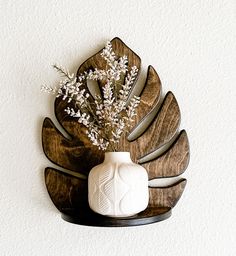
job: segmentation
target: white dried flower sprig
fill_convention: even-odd
[[[128,60],[127,56],[117,57],[113,51],[111,43],[108,42],[102,52],[101,55],[107,63],[107,70],[102,70],[98,69],[92,70],[88,70],[81,74],[77,77],[73,74],[71,74],[65,69],[56,65],[53,67],[64,76],[64,80],[60,81],[58,88],[54,88],[46,86],[42,86],[42,90],[51,93],[56,94],[56,97],[62,97],[63,100],[67,100],[68,103],[74,101],[76,109],[68,107],[65,110],[67,114],[77,119],[79,123],[83,124],[87,128],[86,132],[88,137],[94,145],[98,146],[98,149],[116,151],[118,143],[123,133],[130,127],[136,113],[136,109],[141,99],[135,95],[127,106],[127,102],[133,85],[138,73],[138,70],[136,66],[131,67],[130,72],[128,69]],[[102,89],[102,96],[96,95],[94,100],[91,100],[90,94],[86,92],[86,80],[104,81],[104,85]],[[120,79],[126,75],[124,83],[120,85]]]

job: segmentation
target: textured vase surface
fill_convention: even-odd
[[[105,155],[105,159],[103,163],[93,168],[90,172],[88,179],[88,197],[90,208],[94,211],[100,214],[112,217],[125,217],[134,215],[142,211],[147,207],[149,199],[148,184],[148,176],[146,170],[141,166],[132,162],[129,152],[107,152]]]

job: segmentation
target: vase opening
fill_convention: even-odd
[[[114,162],[112,161],[121,162],[131,162],[130,152],[105,152],[105,157],[104,162]]]

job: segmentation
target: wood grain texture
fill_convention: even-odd
[[[178,129],[180,122],[180,110],[176,98],[172,92],[168,92],[158,113],[155,119],[148,129],[146,130],[144,134],[135,141],[130,143],[132,152],[138,152],[138,159],[141,160],[145,156],[153,152],[171,140],[176,133]]]
[[[169,187],[161,188],[150,188],[150,197],[149,204],[146,210],[134,216],[123,218],[109,218],[95,213],[88,207],[87,190],[87,180],[80,179],[64,173],[52,168],[45,168],[45,181],[48,192],[56,208],[63,213],[63,218],[70,222],[83,225],[96,226],[122,226],[141,225],[148,224],[164,220],[170,216],[171,212],[170,210],[174,207],[181,196],[187,181],[183,179],[183,180]]]
[[[136,66],[140,71],[141,61],[140,57],[127,46],[120,38],[117,37],[111,40],[112,48],[115,53],[117,57],[121,57],[125,55],[128,57],[128,68],[129,70],[132,66]],[[106,61],[101,57],[102,48],[101,50],[81,64],[81,65],[78,69],[77,74],[78,76],[86,71],[90,69],[93,70],[96,68],[99,69],[107,70],[107,65]],[[104,83],[101,81],[98,82],[101,90],[104,85]],[[118,82],[123,83],[124,79],[124,77]],[[87,87],[86,86],[83,88],[87,90]],[[137,80],[138,76],[136,79]]]
[[[135,133],[131,132],[136,130],[136,126],[142,122],[143,126],[141,130],[145,131],[152,121],[154,119],[150,118],[146,118],[149,116],[150,112],[154,113],[153,118],[154,118],[158,110],[158,104],[160,100],[162,85],[161,87],[161,82],[159,77],[155,69],[151,66],[148,67],[148,68],[146,81],[142,93],[141,91],[140,99],[140,103],[137,109],[137,114],[134,120],[133,125],[134,128],[131,131],[127,139],[131,141],[134,140],[144,132]]]
[[[140,69],[141,61],[140,57],[125,44],[120,38],[116,37],[115,38],[111,40],[112,48],[116,55],[116,56],[121,57],[125,55],[128,57],[128,67],[136,66],[139,70]],[[102,49],[82,63],[78,70],[77,75],[78,75],[89,69],[94,68],[102,69],[106,69],[106,62],[100,55],[103,49]]]
[[[68,103],[68,102],[63,100],[60,98],[56,98],[54,105],[55,113],[55,115],[59,123],[64,129],[72,138],[76,138],[78,140],[82,139],[83,140],[88,139],[82,137],[86,137],[85,130],[83,126],[84,125],[79,124],[77,119],[70,116],[65,112],[65,109],[68,107],[76,109],[74,102],[72,102]],[[90,143],[89,140],[88,143]]]
[[[100,215],[94,212],[89,208],[88,203],[87,191],[88,187],[87,184],[87,180],[81,179],[62,172],[53,168],[45,168],[45,181],[48,192],[53,202],[56,207],[62,214],[63,219],[76,224],[92,226],[105,226],[109,227],[124,226],[143,225],[161,221],[167,219],[171,214],[171,207],[154,207],[153,204],[150,204],[145,211],[133,216],[124,218],[112,218]]]
[[[120,142],[123,147],[124,151],[130,151],[132,160],[137,163],[143,163],[142,160],[151,153],[155,151],[165,144],[171,140],[176,133],[178,129],[180,122],[181,117],[180,114],[180,110],[176,98],[172,92],[168,92],[158,112],[150,126],[147,129],[138,139],[129,142],[126,137],[122,137]],[[134,130],[138,128],[139,124],[138,124]]]
[[[87,135],[84,133],[84,129],[82,125],[78,123],[76,119],[71,117],[64,111],[67,106],[77,109],[73,101],[68,104],[67,102],[62,100],[62,96],[58,98],[56,98],[54,106],[55,110],[55,114],[58,121],[62,127],[66,130],[68,134],[74,138],[86,140],[84,144],[92,147],[91,142],[87,139]],[[141,61],[139,56],[134,52],[120,39],[116,37],[111,42],[113,50],[118,57],[125,55],[127,56],[129,61],[128,64],[128,69],[135,65],[140,71]],[[99,51],[80,65],[76,74],[79,75],[85,71],[90,69],[93,70],[96,68],[99,69],[107,69],[106,62],[101,56],[102,49]],[[81,89],[85,89],[86,93],[90,94],[89,100],[93,103],[93,98],[86,84],[83,86],[81,86]],[[120,150],[123,151],[129,147],[127,142],[123,139],[123,143],[120,143]],[[137,76],[131,89],[131,93],[135,86],[138,76]],[[124,76],[118,83],[123,83],[126,76]],[[101,89],[104,85],[101,81],[98,83]]]
[[[48,192],[54,204],[58,210],[65,213],[69,210],[83,211],[87,206],[88,208],[87,191],[88,191],[87,180],[81,179],[62,172],[53,168],[45,168],[45,181]]]
[[[73,137],[71,140],[64,137],[49,118],[45,118],[43,125],[42,132],[42,139],[43,149],[45,154],[49,160],[58,165],[64,168],[83,174],[88,175],[89,171],[96,165],[101,163],[104,158],[104,152],[100,151],[95,147],[91,146],[90,142],[86,144],[87,140],[87,136],[81,132],[82,129],[77,131],[77,135],[81,136],[82,139],[80,141],[77,137]]]
[[[149,202],[149,206],[156,207],[168,207],[173,208],[176,204],[180,198],[183,192],[187,182],[186,179],[181,179],[181,180],[174,184],[170,186],[166,187],[158,188],[154,187],[150,187],[149,190],[149,197],[150,195]]]
[[[148,171],[149,180],[157,178],[178,176],[182,174],[186,169],[188,165],[190,156],[189,144],[187,134],[185,130],[182,130],[177,138],[170,148],[169,148],[161,155],[158,158],[146,163],[141,165]]]
[[[45,168],[45,181],[48,192],[54,204],[63,214],[63,218],[68,221],[79,224],[97,226],[126,226],[147,224],[163,220],[167,218],[171,215],[171,210],[180,198],[187,181],[183,179],[171,186],[163,188],[149,188],[150,194],[150,200],[148,208],[144,211],[132,217],[119,219],[109,218],[94,213],[88,206],[87,191],[87,181],[52,168]],[[161,92],[161,80],[153,67],[149,65],[145,86],[139,92],[141,95],[141,102],[138,109],[132,132],[135,140],[131,142],[127,138],[128,134],[123,135],[119,145],[119,151],[130,151],[132,160],[136,162],[164,145],[171,140],[176,133],[178,129],[180,121],[180,112],[178,104],[172,92],[168,92],[159,110],[159,103]],[[93,146],[87,137],[85,127],[78,123],[76,119],[69,116],[64,110],[69,104],[58,97],[55,101],[55,114],[59,123],[71,137],[66,139],[49,118],[45,118],[42,131],[42,137],[43,149],[48,159],[57,165],[80,174],[88,175],[89,171],[96,165],[101,163],[104,158],[104,152],[100,151],[97,147]],[[160,156],[150,162],[143,164],[149,174],[150,179],[158,177],[168,177],[180,175],[186,169],[189,159],[189,146],[186,132],[182,131],[172,146]],[[111,42],[114,50],[117,56],[121,56],[126,55],[129,60],[129,67],[136,65],[140,71],[141,60],[137,54],[136,54],[118,38],[114,38]],[[83,63],[78,69],[77,75],[89,69],[106,69],[106,64],[100,54],[101,50]],[[137,91],[134,83],[131,94]],[[98,84],[100,89],[104,86],[103,82]],[[72,101],[68,106],[75,108],[74,104]],[[84,88],[90,93],[85,83]],[[123,76],[120,83],[126,78]],[[93,96],[89,98],[93,102]]]

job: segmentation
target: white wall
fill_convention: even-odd
[[[0,5],[0,77],[1,81],[0,128],[1,169],[0,174],[0,255],[51,255],[166,255],[236,255],[236,156],[236,40],[236,8],[234,0],[196,1],[191,0],[179,1],[134,1],[45,1],[7,1],[1,0]],[[142,57],[143,73],[151,63],[157,70],[162,80],[164,91],[172,90],[176,96],[182,111],[182,127],[186,129],[190,138],[191,152],[191,162],[187,171],[183,176],[188,179],[187,187],[171,218],[163,222],[151,225],[133,228],[97,228],[74,225],[63,221],[50,200],[45,187],[43,177],[44,167],[51,165],[42,153],[40,134],[43,117],[49,116],[55,120],[53,116],[53,99],[39,92],[42,83],[53,84],[59,78],[50,65],[56,62],[75,71],[79,64],[115,36],[119,36]]]

